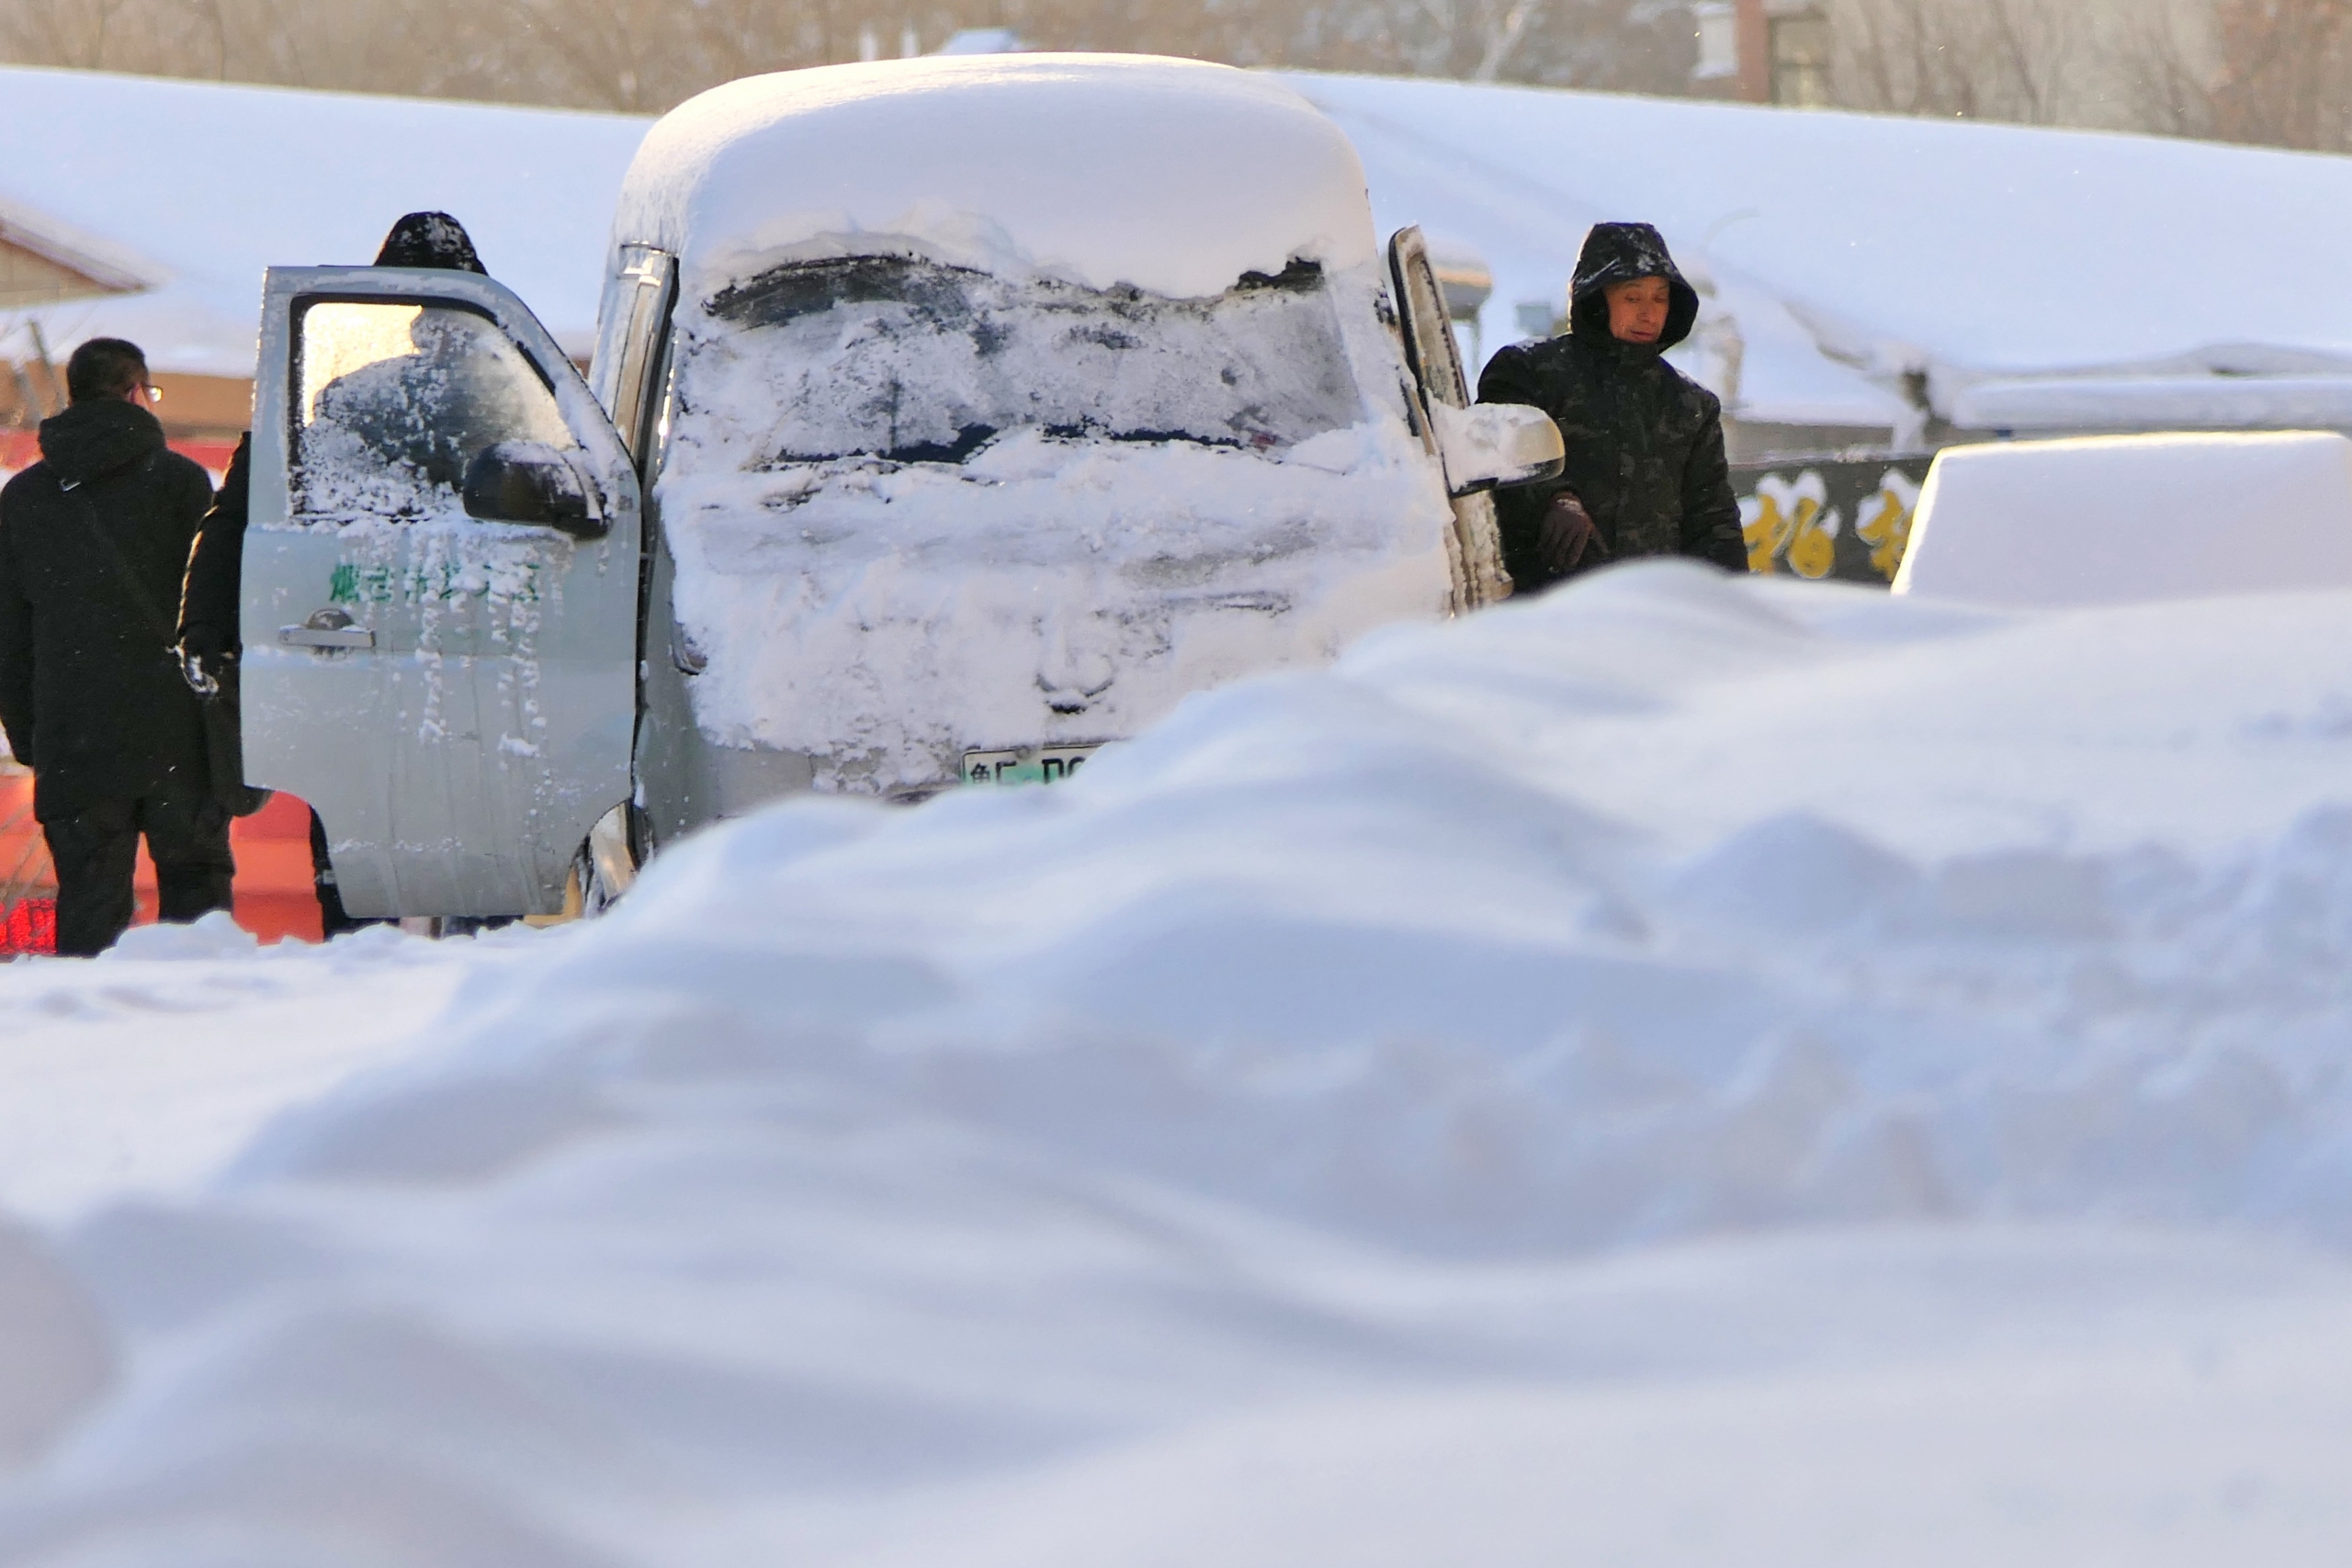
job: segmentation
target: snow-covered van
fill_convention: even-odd
[[[345,903],[356,915],[542,914],[621,886],[644,854],[697,826],[797,791],[917,798],[953,784],[1056,776],[1168,712],[1183,694],[1255,671],[1324,661],[1369,626],[1469,609],[1505,593],[1485,489],[1556,471],[1557,432],[1533,410],[1471,408],[1439,289],[1416,231],[1378,245],[1356,155],[1336,126],[1267,77],[1194,62],[1114,56],[997,56],[842,66],[743,80],[695,97],[651,129],[622,187],[593,364],[584,380],[513,293],[480,275],[381,268],[273,269],[266,282],[243,585],[247,776],[309,799],[324,819]]]

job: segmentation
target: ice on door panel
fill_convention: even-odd
[[[464,518],[460,491],[469,464],[492,442],[523,438],[566,447],[575,446],[549,389],[494,324],[474,312],[447,306],[335,301],[311,304],[301,320],[299,447],[294,467],[294,511],[304,520]]]
[[[571,365],[510,292],[475,274],[304,268],[270,274],[254,441],[254,506],[244,566],[248,775],[310,799],[323,819],[346,906],[356,915],[505,915],[550,912],[560,906],[571,863],[595,818],[626,797],[633,717],[639,496],[627,453]],[[545,523],[506,521],[484,474],[527,482],[559,473],[596,519],[579,537]]]

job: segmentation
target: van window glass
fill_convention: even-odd
[[[494,322],[469,310],[439,304],[323,301],[308,305],[299,321],[293,502],[296,516],[312,521],[464,516],[459,492],[467,466],[484,446],[500,440],[532,440],[575,448],[549,387]]]
[[[1192,301],[1041,281],[1016,282],[975,271],[896,257],[848,257],[787,265],[728,288],[701,303],[691,341],[681,350],[678,389],[683,425],[725,424],[721,448],[754,467],[865,455],[909,462],[960,462],[1001,433],[1029,428],[1076,439],[1189,442],[1250,449],[1279,448],[1357,422],[1363,415],[1335,310],[1319,267],[1297,263],[1277,276],[1250,276],[1223,296]]]

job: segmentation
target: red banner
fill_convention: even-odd
[[[54,953],[56,914],[54,898],[22,898],[7,905],[0,914],[0,957]]]

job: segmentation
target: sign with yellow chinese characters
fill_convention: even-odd
[[[1791,461],[1736,466],[1732,471],[1751,571],[1888,585],[1899,569],[1930,457],[1858,460]]]

